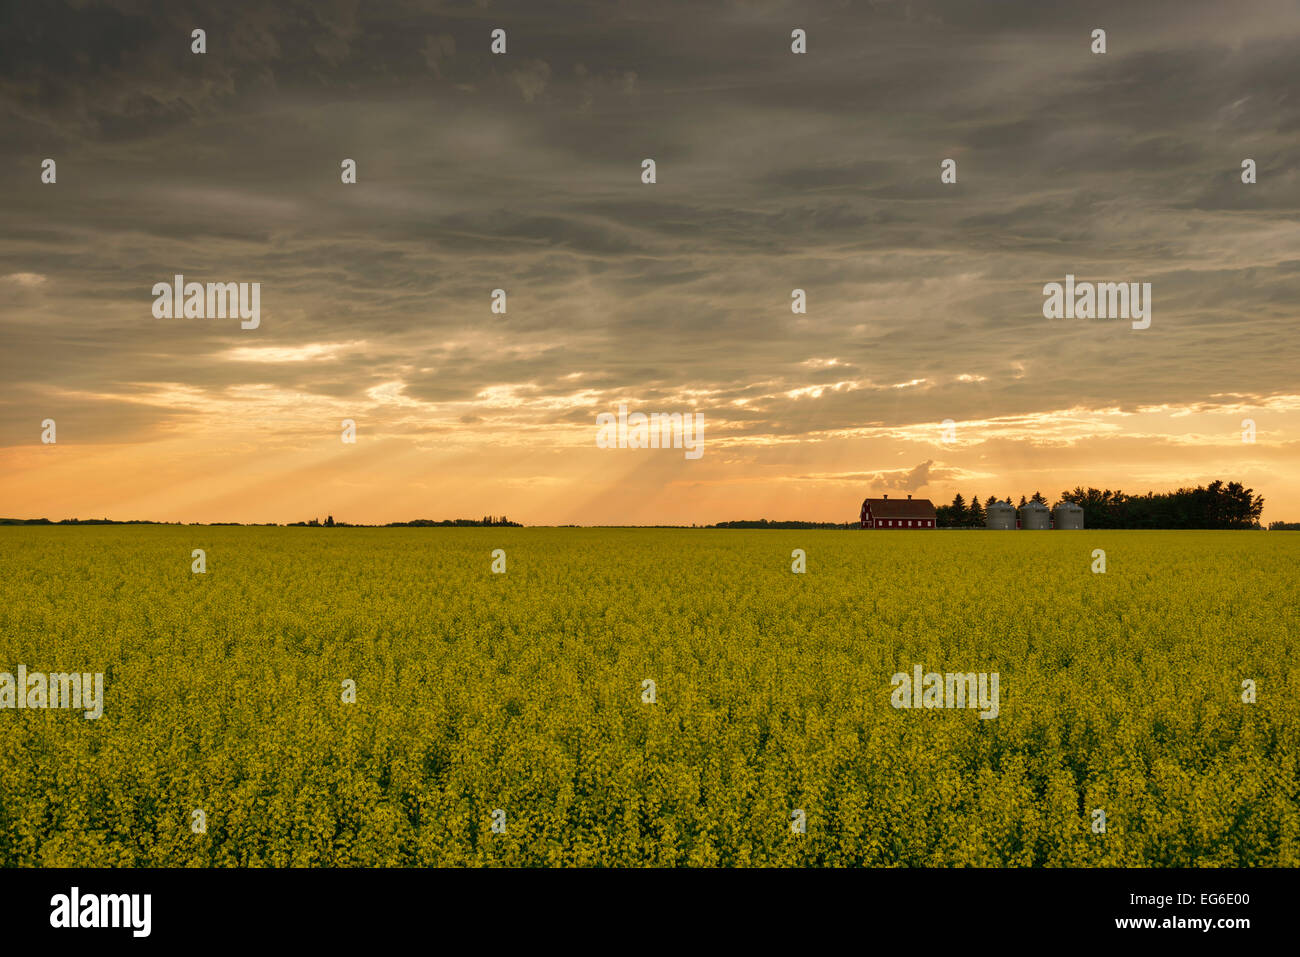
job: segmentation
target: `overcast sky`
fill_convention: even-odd
[[[1236,478],[1266,497],[1265,520],[1300,518],[1300,5],[1291,0],[1117,2],[614,3],[51,3],[5,4],[0,36],[0,515],[286,522],[327,515],[358,522],[505,514],[526,523],[702,523],[742,518],[853,520],[866,494],[1017,496],[1090,485],[1134,492]],[[152,286],[179,273],[194,282],[261,282],[260,327],[244,331],[236,319],[154,318]],[[1151,328],[1120,320],[1043,318],[1044,283],[1077,280],[1152,283]],[[596,414],[630,410],[704,414],[704,452],[596,448]],[[340,441],[342,418],[356,419],[357,444]],[[792,29],[807,30],[807,54],[791,53]],[[792,289],[807,290],[807,314],[791,313]],[[344,158],[357,161],[357,184],[339,181]],[[957,161],[957,183],[939,181],[944,158]],[[1258,183],[1240,182],[1244,158],[1256,160]],[[1091,53],[1093,29],[1106,29],[1107,53]],[[41,183],[43,159],[57,161],[57,183]],[[507,53],[489,52],[495,28],[506,30]],[[191,53],[193,29],[206,30],[206,54]],[[507,293],[506,315],[490,312],[495,288]],[[45,418],[57,421],[57,443],[40,441]],[[642,183],[644,158],[656,160],[657,183]],[[1256,422],[1256,442],[1241,441],[1245,418]]]

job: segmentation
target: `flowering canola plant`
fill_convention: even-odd
[[[1256,532],[881,532],[478,528],[282,528],[103,526],[0,528],[0,671],[103,673],[103,716],[50,707],[0,707],[0,866],[642,866],[1300,866],[1299,535]],[[971,709],[894,707],[890,678],[920,665],[937,672],[998,673],[1001,705],[992,721]],[[1106,551],[1106,572],[1092,571],[1094,548]],[[793,550],[806,553],[806,571],[792,572]],[[205,571],[192,571],[193,549],[205,551]]]

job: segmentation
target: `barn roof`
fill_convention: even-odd
[[[935,506],[927,499],[908,499],[867,498],[863,504],[870,507],[873,518],[909,518],[936,519]]]

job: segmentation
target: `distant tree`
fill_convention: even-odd
[[[984,504],[984,509],[986,517],[990,507],[995,504],[998,500],[995,495],[990,495],[986,500]]]
[[[332,515],[329,515],[325,523],[326,527],[334,527],[335,523]]]
[[[1035,491],[1030,499],[1033,501],[1045,505],[1047,504],[1046,500],[1039,491]]]
[[[957,492],[949,508],[949,523],[951,527],[962,527],[967,523],[968,517],[965,501],[961,494]]]
[[[1023,508],[1027,503],[1026,497],[1022,494],[1019,501],[1019,507]]]
[[[1072,492],[1061,492],[1061,500],[1075,503],[1083,507],[1085,527],[1094,528],[1238,529],[1243,528],[1258,528],[1264,500],[1239,483],[1216,480],[1208,486],[1199,486],[1195,489],[1181,488],[1172,492],[1129,495],[1117,490],[1076,487]]]
[[[968,510],[968,520],[967,524],[973,527],[982,527],[985,523],[985,512],[980,503],[978,496],[972,496]]]

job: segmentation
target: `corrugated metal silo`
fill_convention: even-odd
[[[1016,526],[1016,511],[1009,501],[996,501],[989,505],[986,512],[986,529],[1014,530]]]
[[[1046,505],[1036,501],[1030,501],[1019,509],[1021,529],[1046,530],[1050,528],[1050,514]]]
[[[1084,529],[1084,510],[1078,504],[1070,502],[1062,502],[1057,505],[1053,511],[1055,529],[1080,530]]]

